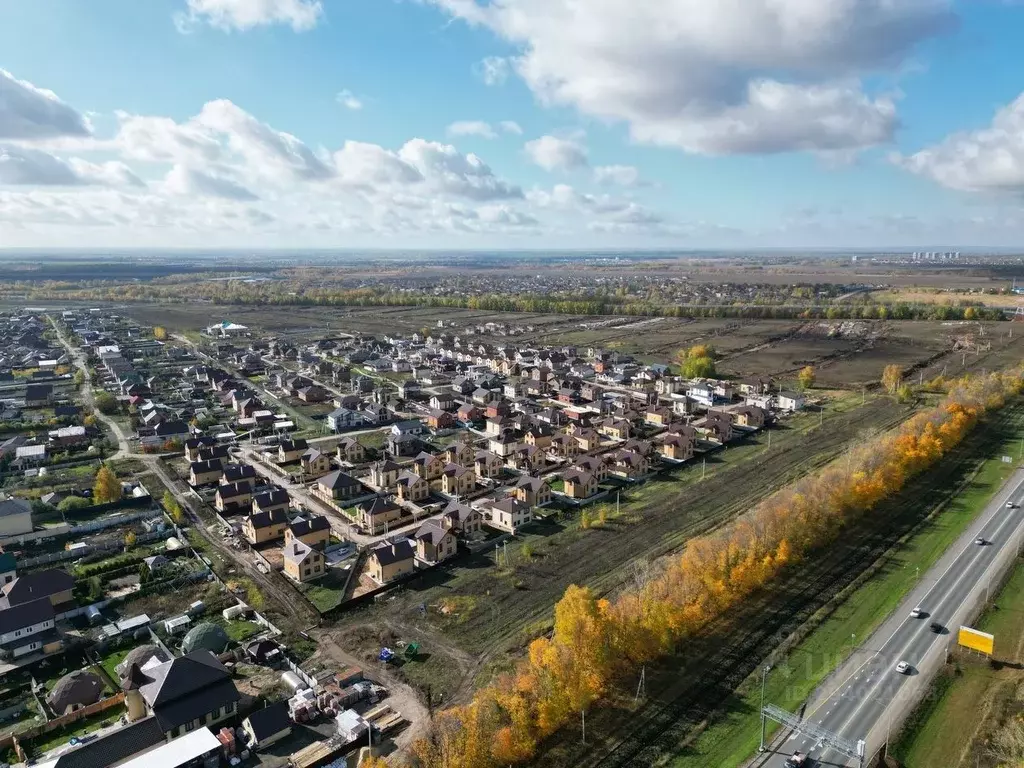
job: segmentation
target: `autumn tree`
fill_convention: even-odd
[[[97,474],[93,490],[93,494],[94,502],[98,504],[110,503],[120,500],[122,495],[122,489],[121,484],[113,470],[105,463],[100,469]]]
[[[168,334],[165,328],[161,326],[156,326],[153,330],[154,339],[161,341],[165,341],[168,337]]]
[[[806,390],[811,388],[814,386],[816,379],[816,372],[813,366],[805,366],[800,372],[798,376],[799,383],[802,389]]]
[[[126,549],[132,549],[136,545],[137,541],[137,534],[133,531],[128,531],[124,537],[124,544]]]
[[[165,490],[161,500],[162,504],[175,525],[183,525],[186,521],[186,517],[180,504],[170,490]]]
[[[715,375],[714,350],[710,345],[698,344],[677,352],[676,359],[680,367],[680,371],[683,376],[690,379],[711,377]]]
[[[897,364],[888,365],[884,368],[881,381],[883,386],[890,395],[895,394],[899,388],[902,381],[902,369]]]

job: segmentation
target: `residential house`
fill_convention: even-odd
[[[44,407],[53,401],[53,384],[49,383],[32,383],[26,385],[25,389],[24,402],[26,408],[31,408]]]
[[[206,461],[196,461],[191,463],[189,467],[189,481],[190,485],[195,486],[205,485],[219,482],[220,478],[224,475],[223,463],[221,459],[213,459]]]
[[[800,393],[784,390],[778,393],[776,400],[779,409],[786,412],[795,412],[803,409],[806,404],[806,397]]]
[[[401,507],[388,498],[378,496],[359,505],[356,510],[360,527],[371,535],[376,535],[384,533],[396,523],[400,522],[406,513]]]
[[[618,440],[625,440],[629,439],[632,429],[632,425],[628,420],[619,418],[610,417],[600,423],[597,430],[602,434]]]
[[[403,471],[403,467],[391,460],[375,462],[371,467],[370,474],[370,484],[381,489],[388,489],[392,488],[396,485],[399,474]]]
[[[217,445],[200,448],[197,454],[197,461],[203,461],[220,460],[224,462],[230,461],[230,454],[227,446],[221,445]]]
[[[397,493],[398,497],[401,502],[420,502],[428,498],[430,494],[430,484],[422,477],[412,472],[406,470],[399,475],[397,483]]]
[[[551,501],[551,486],[542,478],[523,474],[518,480],[512,494],[520,501],[534,507],[546,504]]]
[[[515,498],[510,496],[490,504],[485,513],[486,518],[492,527],[514,534],[523,525],[530,522],[533,518],[531,507]]]
[[[529,428],[526,432],[524,438],[524,442],[528,445],[541,449],[547,449],[551,444],[554,434],[554,430],[548,425],[540,423]]]
[[[569,434],[575,440],[579,450],[583,452],[587,452],[596,450],[600,448],[602,443],[600,434],[594,430],[589,428],[577,428]]]
[[[506,459],[506,464],[517,471],[531,473],[543,468],[545,464],[545,454],[541,449],[531,445],[519,445]]]
[[[433,409],[428,412],[426,421],[429,428],[435,431],[453,429],[456,425],[456,421],[455,417],[452,413],[441,410]]]
[[[0,500],[0,538],[18,536],[31,533],[34,529],[31,504],[27,501],[19,498],[11,497]]]
[[[62,650],[62,640],[55,626],[55,614],[53,604],[47,598],[40,598],[8,608],[0,610],[0,659],[10,660],[17,659],[34,653],[53,654]]]
[[[769,376],[753,376],[742,380],[739,384],[739,389],[742,394],[747,395],[771,395],[776,389],[776,384],[775,379]]]
[[[502,473],[504,462],[500,456],[488,451],[477,451],[474,460],[474,471],[477,476],[487,478],[494,478],[499,477]]]
[[[301,455],[301,470],[304,477],[318,477],[330,471],[331,467],[330,456],[316,448],[309,448]]]
[[[285,542],[286,546],[297,540],[314,549],[324,551],[330,543],[331,533],[330,521],[322,515],[312,515],[307,517],[294,519],[285,531]]]
[[[457,541],[453,532],[439,521],[435,520],[428,520],[421,525],[414,535],[416,550],[416,559],[427,564],[435,564],[454,556],[457,552]]]
[[[554,436],[549,447],[549,454],[557,460],[571,459],[578,455],[579,451],[579,444],[573,436],[568,434],[561,434]]]
[[[129,670],[124,684],[129,721],[135,722],[149,715],[153,716],[167,740],[233,718],[236,714],[240,696],[231,678],[231,674],[210,650],[200,649],[146,669],[133,665]]]
[[[415,436],[419,436],[424,434],[425,430],[423,423],[417,419],[400,421],[392,425],[390,431],[391,435],[396,437],[408,435]]]
[[[190,462],[194,462],[199,460],[199,451],[204,448],[210,448],[216,445],[216,438],[205,436],[199,436],[186,441],[184,445],[185,459]]]
[[[574,467],[589,472],[595,476],[599,482],[607,478],[608,470],[608,465],[604,456],[598,456],[585,455],[577,458]]]
[[[410,433],[397,434],[389,433],[387,437],[386,444],[388,453],[396,457],[401,457],[413,455],[420,450],[423,444],[419,438],[415,435]]]
[[[500,435],[492,438],[488,441],[488,450],[503,459],[511,454],[519,444],[518,440],[512,430],[507,430]]]
[[[574,499],[585,499],[597,493],[599,484],[597,478],[589,472],[581,469],[573,468],[566,471],[562,474],[564,485],[564,491],[567,496]]]
[[[473,492],[476,486],[476,475],[474,469],[455,464],[449,464],[442,469],[441,480],[441,491],[450,496],[464,496]]]
[[[441,519],[444,524],[459,535],[466,536],[478,533],[481,529],[483,519],[481,514],[474,508],[466,504],[453,501],[446,506]]]
[[[335,471],[317,479],[311,490],[313,495],[328,502],[337,504],[364,495],[366,492],[361,482],[355,478],[341,471]]]
[[[247,464],[228,464],[224,466],[224,473],[220,480],[221,484],[237,484],[246,486],[250,491],[254,490],[258,475],[254,467]]]
[[[215,508],[220,512],[236,512],[249,507],[252,499],[252,486],[246,483],[222,483],[217,488],[215,499]]]
[[[696,444],[696,430],[688,426],[681,426],[672,429],[663,439],[660,449],[663,456],[674,461],[686,461],[693,458]]]
[[[277,462],[281,464],[296,462],[300,461],[303,453],[309,448],[308,443],[305,439],[297,439],[293,440],[287,439],[281,441],[278,447]]]
[[[330,430],[334,432],[358,428],[365,425],[365,419],[363,413],[346,407],[339,407],[327,415],[326,421]]]
[[[469,425],[478,421],[483,415],[481,410],[470,402],[459,407],[456,413],[457,420],[463,425]]]
[[[321,386],[313,384],[299,389],[297,395],[300,400],[307,403],[321,403],[330,399],[329,393]]]
[[[414,474],[428,482],[439,479],[446,463],[443,459],[433,454],[422,452],[413,460],[411,467]]]
[[[461,464],[467,466],[471,465],[475,460],[477,451],[470,443],[461,441],[450,445],[444,450],[443,455],[445,463],[450,463]]]
[[[735,423],[739,425],[758,429],[763,427],[767,417],[767,413],[764,409],[751,405],[745,405],[737,408],[733,411],[735,419]]]
[[[7,608],[45,598],[56,608],[65,609],[74,605],[73,591],[75,579],[62,569],[45,569],[16,576],[11,582],[3,585],[0,600],[0,609]]]
[[[724,444],[731,440],[733,436],[732,419],[731,414],[720,411],[709,411],[701,428],[707,436],[716,440]]]
[[[646,457],[637,452],[626,450],[620,450],[613,453],[611,457],[613,469],[611,470],[618,475],[630,479],[636,479],[645,475],[649,472],[650,466],[649,462]]]
[[[291,501],[287,491],[280,488],[273,487],[255,495],[252,500],[253,512],[267,512],[275,510],[280,510],[286,513],[289,511]]]
[[[283,559],[283,573],[297,583],[303,583],[320,578],[326,574],[326,564],[323,552],[308,545],[301,540],[295,539],[290,544],[286,544],[282,551]]]
[[[445,392],[432,395],[429,401],[430,408],[437,410],[442,410],[446,411],[454,407],[455,402],[453,394]]]
[[[15,458],[12,464],[13,467],[21,469],[40,466],[48,460],[48,447],[44,444],[28,445],[17,448],[15,452]]]
[[[368,575],[378,583],[384,584],[413,572],[415,567],[416,546],[407,538],[398,538],[391,541],[384,541],[372,548],[368,559]]]
[[[288,704],[284,701],[277,701],[253,712],[242,722],[242,728],[246,735],[246,741],[251,749],[260,750],[266,749],[290,735],[292,731],[293,724],[288,712]]]
[[[243,534],[248,542],[254,545],[258,545],[283,539],[288,523],[287,508],[274,507],[263,511],[254,511],[247,516],[242,527]]]
[[[673,414],[671,409],[661,406],[655,406],[647,409],[644,416],[645,422],[651,425],[658,426],[667,426],[672,420]]]
[[[354,438],[349,437],[340,441],[337,447],[337,459],[341,462],[352,464],[362,463],[366,458],[366,448]]]

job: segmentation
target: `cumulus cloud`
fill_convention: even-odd
[[[524,149],[532,162],[547,171],[564,170],[569,170],[586,166],[588,162],[586,148],[580,143],[571,139],[564,139],[549,135],[546,135],[526,143]]]
[[[116,187],[141,187],[146,185],[125,163],[117,161],[94,163],[78,158],[67,161],[42,150],[18,145],[0,146],[0,185],[49,187],[54,186],[74,187],[88,185],[96,185]]]
[[[639,172],[634,166],[622,165],[611,165],[609,166],[601,166],[594,168],[594,179],[596,183],[608,185],[612,184],[626,187],[637,186],[640,180]]]
[[[227,177],[218,176],[195,169],[180,165],[175,165],[168,174],[165,180],[166,188],[173,194],[222,198],[229,200],[251,202],[259,199],[257,195],[239,183]]]
[[[502,131],[510,134],[521,135],[523,134],[523,130],[517,122],[509,120],[501,121],[499,125]]]
[[[473,66],[473,70],[475,75],[484,82],[487,86],[496,86],[504,84],[508,77],[510,72],[510,65],[506,58],[494,56],[488,56]]]
[[[486,27],[523,50],[515,69],[544,103],[573,106],[584,114],[627,123],[634,140],[708,154],[765,153],[799,150],[830,151],[861,148],[889,141],[898,124],[892,98],[865,94],[860,80],[864,75],[901,66],[920,42],[947,32],[956,22],[951,0],[675,0],[588,0],[430,0],[455,17]]]
[[[455,121],[447,127],[447,133],[452,136],[474,136],[487,139],[492,139],[497,138],[497,134],[489,123],[482,121]]]
[[[175,15],[174,19],[179,31],[188,32],[197,24],[206,23],[213,27],[226,31],[236,30],[243,31],[256,27],[278,24],[288,25],[296,32],[306,31],[315,27],[323,13],[322,0],[187,0],[187,10]]]
[[[30,141],[66,137],[88,137],[91,133],[90,124],[85,117],[63,101],[53,92],[16,78],[8,71],[0,69],[0,140],[21,140]]]
[[[959,190],[1000,192],[1017,194],[1024,193],[1024,92],[1012,102],[998,111],[989,127],[979,130],[954,134],[938,144],[908,156],[894,155],[893,160],[899,165],[913,173],[929,178],[944,186]]]
[[[359,98],[351,91],[346,88],[337,94],[337,101],[347,109],[354,111],[358,111],[362,109],[364,105],[363,101]]]
[[[428,182],[443,192],[479,201],[521,198],[523,194],[520,188],[496,177],[490,167],[478,156],[471,153],[463,155],[455,147],[417,138],[409,141],[399,151],[398,156],[421,173]]]

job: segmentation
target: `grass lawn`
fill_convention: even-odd
[[[241,643],[259,633],[261,629],[260,625],[250,621],[244,620],[232,620],[224,622],[224,626],[229,638],[233,641]]]
[[[74,723],[65,729],[59,729],[46,734],[31,742],[30,749],[32,754],[43,753],[68,742],[72,737],[80,737],[96,731],[102,727],[114,724],[126,710],[123,704],[85,718]]]
[[[118,681],[118,675],[116,671],[116,667],[123,662],[127,655],[135,646],[115,651],[105,657],[101,660],[100,665],[114,681]]]
[[[328,575],[310,586],[305,592],[306,597],[321,614],[335,607],[343,600],[346,574],[338,569],[330,569]]]
[[[952,768],[965,763],[974,767],[976,758],[981,756],[980,766],[993,765],[994,761],[985,759],[985,747],[976,742],[985,739],[988,729],[1020,707],[1016,693],[1024,678],[1024,671],[1010,666],[1020,658],[1020,638],[1024,636],[1024,565],[1019,564],[994,602],[994,607],[985,613],[977,627],[996,636],[996,658],[1011,664],[996,670],[985,659],[967,654],[957,654],[955,662],[934,684],[929,696],[915,712],[891,752],[908,768],[924,768],[940,764]]]
[[[793,712],[807,699],[825,677],[847,658],[894,609],[917,582],[917,568],[923,574],[952,544],[981,511],[1014,470],[1014,465],[1001,463],[1001,455],[1017,455],[1024,425],[1017,421],[1017,435],[992,452],[992,458],[984,461],[969,487],[952,500],[938,516],[894,555],[886,568],[848,597],[842,605],[789,654],[767,677],[765,700]],[[725,715],[700,735],[684,754],[673,760],[674,768],[732,768],[741,764],[756,750],[759,738],[760,674],[756,673],[746,680],[730,698]],[[942,761],[920,765],[946,764]]]

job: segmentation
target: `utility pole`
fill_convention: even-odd
[[[585,710],[581,710],[582,734],[582,743],[585,744]]]
[[[706,467],[706,458],[702,458],[702,469],[701,480],[705,479]]]
[[[766,719],[764,715],[765,688],[766,682],[766,675],[771,669],[771,665],[765,665],[762,670],[761,699],[761,728],[759,752],[764,752],[765,748],[766,724]]]

